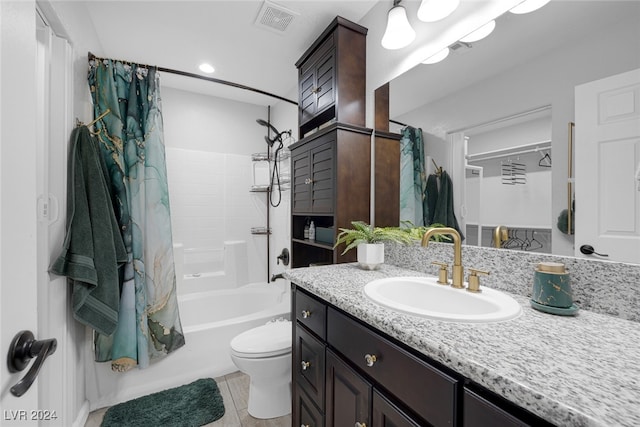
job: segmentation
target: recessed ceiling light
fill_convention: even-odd
[[[536,10],[542,7],[547,4],[551,0],[526,0],[521,3],[508,11],[512,13],[517,14],[523,14],[531,12]]]
[[[211,64],[206,63],[202,63],[199,67],[200,71],[201,71],[208,74],[214,73],[215,69]]]
[[[466,36],[460,39],[460,41],[471,43],[482,39],[489,35],[495,28],[496,23],[494,19]]]
[[[428,65],[437,63],[443,60],[449,55],[450,51],[451,50],[447,47],[437,53],[428,58],[421,63],[426,64]]]

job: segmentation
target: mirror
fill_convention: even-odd
[[[574,88],[579,85],[640,67],[640,3],[627,1],[552,1],[541,9],[525,15],[506,13],[498,18],[496,29],[486,38],[470,45],[458,44],[452,46],[452,53],[442,62],[431,65],[418,65],[389,83],[389,104],[390,132],[399,132],[404,125],[422,128],[425,147],[427,175],[434,170],[429,157],[449,172],[453,182],[456,196],[461,194],[461,183],[473,173],[465,168],[464,140],[468,138],[467,155],[498,151],[503,157],[468,163],[484,168],[485,178],[500,177],[502,162],[519,160],[508,153],[520,150],[519,146],[536,149],[535,142],[547,142],[531,153],[526,163],[537,165],[525,167],[525,178],[537,185],[510,185],[509,190],[532,191],[533,187],[543,199],[532,199],[537,209],[544,205],[545,212],[536,213],[535,218],[523,219],[522,210],[510,208],[503,200],[493,199],[490,192],[483,192],[478,200],[470,199],[478,193],[468,186],[469,199],[455,206],[459,222],[474,218],[472,212],[461,212],[460,206],[495,206],[505,215],[498,220],[482,219],[491,231],[493,225],[502,225],[547,230],[548,242],[541,242],[547,252],[559,255],[574,255],[573,236],[565,234],[557,227],[558,216],[568,207],[567,186],[569,169],[568,126],[574,119]],[[516,127],[527,118],[542,123],[542,137],[515,138],[511,147],[479,148],[473,144],[493,132],[506,134],[510,124]],[[512,196],[506,198],[514,203],[525,196]],[[551,168],[546,167],[545,154],[549,154]],[[541,184],[534,174],[545,173]],[[467,237],[465,244],[472,244],[478,240]],[[521,240],[530,239],[530,235],[521,234]],[[541,220],[537,223],[527,223],[534,219]]]

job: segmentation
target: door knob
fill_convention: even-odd
[[[31,386],[35,380],[45,359],[54,353],[57,347],[57,341],[55,338],[43,340],[35,340],[33,333],[27,330],[22,330],[13,339],[10,345],[7,360],[8,370],[12,373],[18,372],[23,370],[28,366],[30,359],[36,358],[31,368],[23,378],[10,389],[11,393],[17,397],[22,396]]]
[[[580,247],[580,251],[582,254],[589,255],[593,254],[598,255],[603,257],[607,257],[610,255],[606,254],[602,254],[595,252],[595,249],[590,245],[583,245]]]

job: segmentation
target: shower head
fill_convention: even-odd
[[[275,133],[274,137],[270,138],[267,136],[265,136],[265,140],[269,146],[273,146],[274,142],[279,139],[280,139],[282,135],[287,132],[280,132],[272,125],[268,122],[262,119],[257,119],[256,122],[262,126],[269,128],[271,131]]]
[[[261,125],[265,127],[267,127],[276,134],[280,134],[280,132],[272,125],[268,122],[262,119],[257,119],[256,122]]]

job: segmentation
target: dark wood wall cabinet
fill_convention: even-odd
[[[367,28],[337,16],[295,64],[298,69],[299,87],[299,134],[302,138],[326,122],[335,121],[363,127],[365,123],[366,41]]]
[[[292,318],[296,321],[293,333],[292,381],[293,395],[292,425],[314,427],[372,426],[377,427],[389,426],[402,427],[431,426],[472,427],[551,426],[547,422],[480,387],[452,370],[441,365],[324,301],[299,288],[292,283]]]
[[[292,157],[291,169],[292,183],[292,268],[318,264],[326,264],[355,261],[355,250],[342,255],[343,247],[333,248],[339,228],[351,228],[351,221],[358,220],[368,222],[370,209],[371,140],[371,130],[338,123],[334,124],[290,146]],[[306,225],[313,221],[316,231],[315,239],[305,238],[304,231]]]
[[[371,140],[372,130],[365,127],[366,35],[368,29],[337,16],[296,63],[299,73],[299,134],[301,138],[297,143],[291,145],[292,205],[292,267],[355,261],[355,251],[342,255],[343,248],[332,248],[340,228],[351,228],[351,220],[370,221],[371,153]],[[312,221],[316,229],[315,239],[308,239],[303,231]]]

